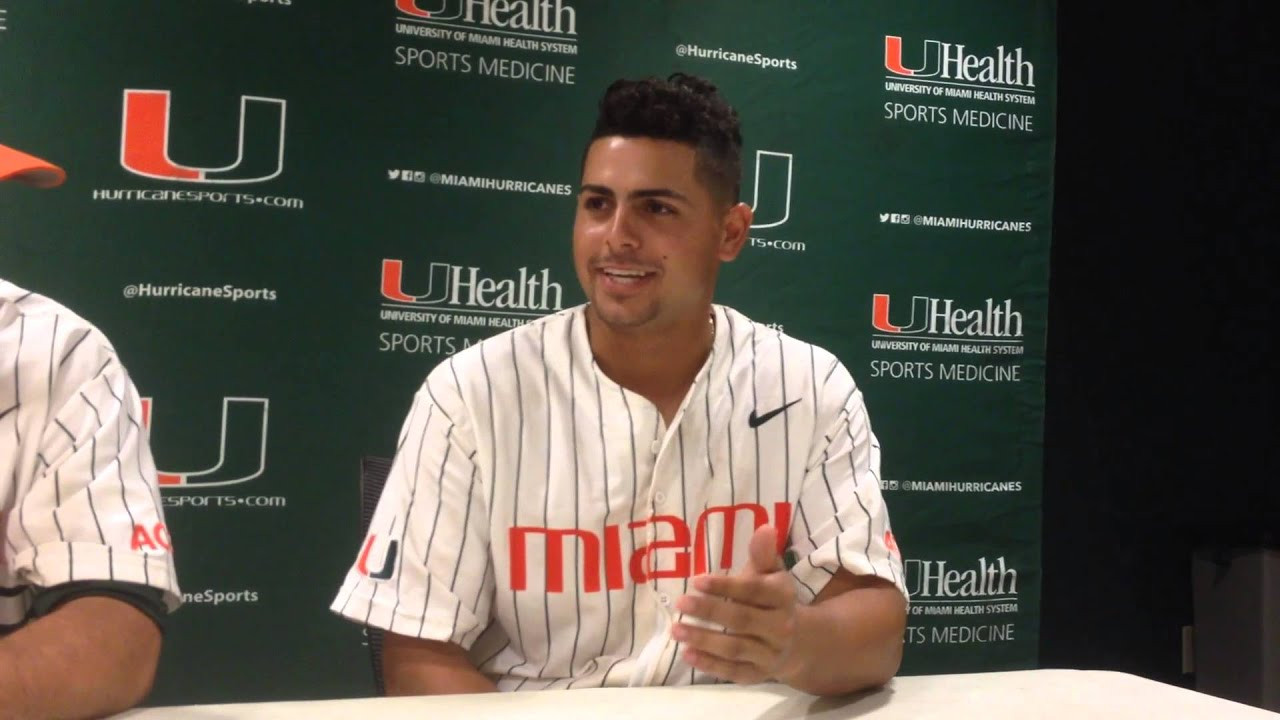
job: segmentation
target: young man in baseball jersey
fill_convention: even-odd
[[[573,260],[588,303],[488,339],[436,366],[416,395],[372,526],[332,609],[357,621],[385,629],[385,683],[390,693],[404,694],[777,680],[814,694],[838,694],[887,682],[900,665],[906,603],[902,567],[878,485],[879,452],[859,389],[834,355],[756,323],[711,299],[719,266],[739,254],[751,225],[752,209],[738,200],[741,138],[736,114],[706,81],[678,74],[667,80],[617,81],[606,92],[584,159],[573,237]]]
[[[99,717],[135,706],[151,688],[161,644],[160,618],[181,602],[164,522],[138,394],[110,343],[94,326],[56,302],[0,279],[0,719]],[[0,145],[0,180],[16,180],[40,187],[55,187],[66,177],[61,168]]]

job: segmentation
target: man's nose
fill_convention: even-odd
[[[624,205],[619,205],[609,220],[605,229],[605,242],[611,249],[624,248],[635,248],[640,246],[640,237],[638,233],[636,219],[632,210]]]

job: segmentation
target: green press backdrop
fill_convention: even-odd
[[[0,0],[0,141],[64,165],[70,180],[55,192],[8,188],[0,197],[0,276],[57,298],[98,324],[112,339],[143,393],[187,605],[172,619],[153,704],[346,696],[373,691],[362,632],[326,610],[358,545],[359,458],[390,455],[413,393],[433,364],[485,336],[582,301],[570,263],[569,238],[582,147],[601,91],[614,79],[682,70],[711,78],[741,113],[745,138],[742,198],[757,208],[749,246],[723,273],[717,300],[835,352],[860,381],[884,452],[883,482],[913,593],[904,674],[1026,668],[1037,665],[1044,356],[1056,93],[1054,3],[740,0],[230,0],[142,1]]]

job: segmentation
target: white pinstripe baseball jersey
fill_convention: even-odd
[[[456,642],[502,690],[715,682],[684,663],[668,629],[679,616],[672,606],[694,574],[737,570],[748,562],[747,545],[756,526],[773,523],[800,560],[791,568],[802,602],[810,602],[838,568],[885,578],[906,595],[901,564],[878,485],[880,454],[860,393],[844,366],[828,352],[751,321],[731,308],[714,306],[716,330],[711,353],[668,427],[654,404],[611,381],[594,363],[580,306],[490,338],[435,367],[418,393],[399,437],[397,453],[367,537],[332,607],[347,618],[401,634]]]
[[[163,518],[146,431],[140,426],[141,410],[139,396],[107,339],[91,324],[54,301],[0,280],[0,537],[0,633],[22,623],[36,588],[83,580],[111,580],[142,584],[163,590],[170,610],[181,602],[167,532]]]

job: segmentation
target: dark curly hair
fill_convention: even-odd
[[[598,138],[611,136],[638,137],[675,141],[695,147],[696,152],[695,174],[716,198],[730,204],[738,202],[740,186],[742,141],[738,114],[723,98],[713,84],[703,78],[675,72],[665,80],[653,77],[636,80],[620,79],[611,84],[600,101],[597,120],[587,147]]]

